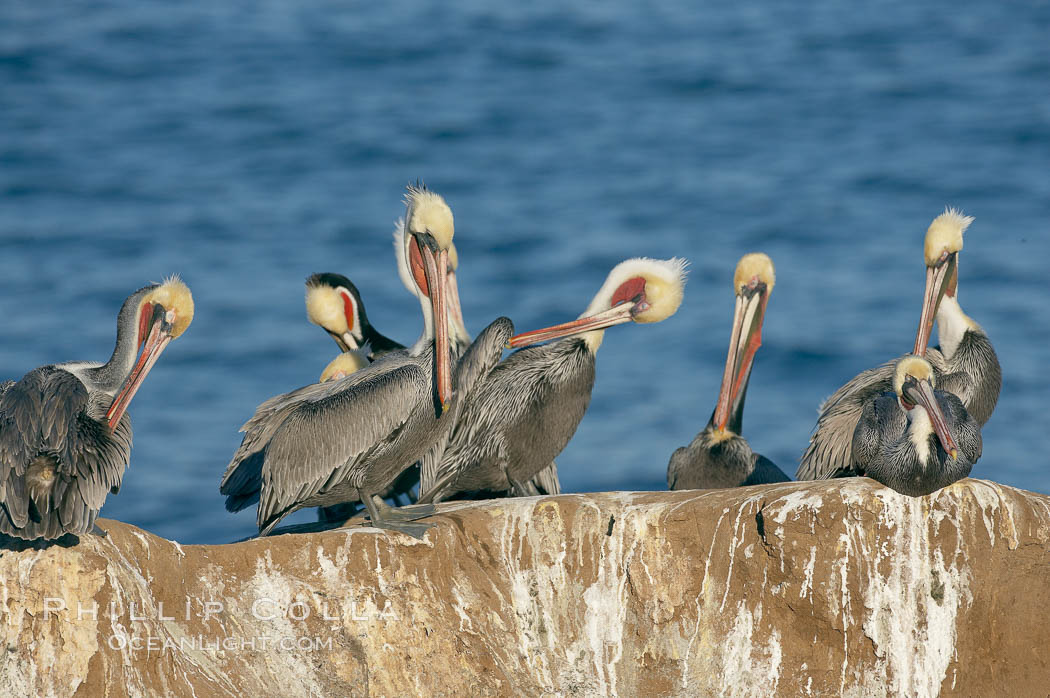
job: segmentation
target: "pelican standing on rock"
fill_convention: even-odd
[[[741,258],[736,268],[733,281],[736,303],[728,354],[717,403],[708,424],[687,447],[678,448],[670,458],[667,475],[669,489],[715,489],[785,481],[790,479],[771,461],[753,452],[748,443],[741,435],[743,408],[754,357],[761,342],[761,329],[767,304],[775,283],[775,270],[771,259],[763,253],[751,253]]]
[[[346,276],[332,273],[312,274],[306,281],[306,304],[308,320],[326,331],[343,351],[326,367],[319,382],[345,376],[364,367],[356,357],[363,354],[369,362],[392,352],[405,350],[405,346],[379,333],[369,321],[358,289]],[[470,344],[471,338],[464,325],[457,284],[458,254],[454,242],[448,248],[447,286],[450,348],[453,361],[457,360]],[[396,221],[394,234],[395,254],[400,278],[408,291],[415,296],[415,284],[404,245],[404,218]],[[410,499],[412,489],[419,484],[419,468],[414,465],[402,473],[383,496],[400,501],[402,496]],[[356,513],[357,507],[353,501],[318,509],[318,520],[325,522],[345,521]],[[441,442],[428,457],[428,461],[433,461],[443,446]]]
[[[283,395],[264,403],[245,427],[246,434],[223,479],[220,491],[228,496],[228,508],[244,507],[258,496],[257,522],[262,535],[268,534],[284,516],[300,508],[359,500],[364,503],[373,525],[422,537],[429,525],[414,521],[433,512],[431,507],[417,507],[411,512],[388,507],[380,496],[403,470],[415,463],[453,426],[460,402],[469,396],[477,381],[497,363],[513,326],[504,317],[492,323],[470,347],[456,369],[455,386],[451,375],[446,294],[447,253],[454,233],[452,212],[440,196],[421,187],[409,187],[402,254],[408,262],[413,286],[424,314],[424,330],[419,340],[405,353],[395,352],[338,381],[311,385],[296,391],[294,404]],[[261,457],[259,470],[251,463]]]
[[[987,335],[979,325],[963,313],[958,301],[958,257],[963,245],[963,233],[974,219],[950,208],[932,221],[925,238],[924,255],[926,267],[926,283],[920,320],[913,351],[915,355],[928,358],[941,389],[959,396],[970,415],[982,426],[992,414],[1001,388],[1001,369],[995,352]],[[823,403],[813,435],[795,474],[798,480],[825,479],[855,474],[851,452],[853,435],[865,404],[884,393],[892,391],[898,359],[863,372],[841,387]],[[937,323],[940,348],[926,350],[934,319]]]
[[[132,442],[131,424],[126,410],[139,387],[169,342],[182,334],[192,321],[194,308],[190,290],[175,276],[161,284],[146,286],[127,297],[118,315],[116,346],[107,364],[82,361],[42,366],[27,373],[20,381],[0,383],[0,532],[26,540],[60,538],[64,533],[82,534],[93,530],[95,521],[108,493],[117,493],[129,461]]]
[[[852,440],[852,460],[857,474],[868,476],[901,493],[912,496],[926,495],[967,476],[981,454],[982,446],[980,427],[955,394],[934,389],[935,377],[931,363],[911,354],[896,362],[892,391],[866,402]]]
[[[508,344],[511,348],[560,339],[545,345],[520,349],[498,365],[463,409],[431,485],[424,471],[419,502],[439,502],[465,492],[506,492],[514,489],[527,492],[529,482],[550,465],[574,434],[588,406],[595,377],[595,354],[602,342],[605,328],[630,321],[642,323],[660,322],[675,313],[683,297],[686,261],[681,259],[661,260],[640,258],[623,261],[613,269],[585,312],[575,321],[515,336]]]

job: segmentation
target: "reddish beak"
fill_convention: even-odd
[[[143,381],[165,348],[172,338],[170,334],[171,323],[166,316],[161,316],[154,321],[139,358],[117,393],[106,415],[106,419],[110,428],[114,429],[126,410]]]
[[[916,387],[906,387],[908,399],[925,409],[929,417],[934,430],[943,448],[954,460],[957,456],[957,444],[949,429],[945,417],[936,400],[930,381],[922,380],[917,382]]]
[[[634,305],[630,303],[622,303],[613,308],[568,322],[541,329],[515,335],[508,342],[508,348],[516,348],[606,328],[611,326],[628,322],[633,319]]]
[[[952,253],[944,262],[934,267],[927,267],[926,278],[926,283],[920,320],[912,353],[921,357],[925,357],[937,310],[950,281],[955,273],[957,260],[956,253]]]
[[[437,250],[431,238],[424,240],[417,237],[424,266],[424,271],[430,296],[435,345],[436,389],[443,413],[448,410],[452,395],[450,355],[449,350],[447,288],[447,265],[448,255],[447,250]]]
[[[716,426],[721,430],[725,430],[731,415],[736,411],[742,388],[746,384],[753,365],[754,356],[761,343],[761,329],[768,298],[767,292],[757,292],[749,297],[737,295],[730,341],[725,368],[713,419]]]

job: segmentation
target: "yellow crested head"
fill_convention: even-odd
[[[172,325],[171,337],[176,338],[182,334],[190,324],[194,315],[194,304],[191,292],[186,284],[176,275],[172,275],[143,298],[143,303],[147,302],[160,305],[170,312],[174,312],[174,318]]]
[[[926,266],[931,267],[936,266],[944,259],[947,254],[960,252],[963,247],[963,233],[975,219],[953,208],[946,208],[945,212],[936,217],[930,225],[926,234],[924,246],[924,254]]]
[[[442,196],[428,190],[423,186],[408,186],[405,202],[407,207],[407,233],[416,234],[428,233],[433,236],[439,247],[447,250],[451,245],[454,234],[454,221],[452,212]]]
[[[760,284],[765,284],[767,295],[771,292],[775,284],[775,270],[772,260],[768,255],[759,252],[746,254],[738,262],[734,275],[733,283],[734,293],[740,296],[748,287],[754,288]]]
[[[901,395],[904,383],[908,376],[918,380],[925,380],[930,382],[931,386],[935,386],[935,377],[931,364],[924,359],[914,355],[908,355],[898,361],[895,369],[894,384],[894,390],[897,395]]]
[[[647,258],[634,258],[623,261],[611,270],[602,288],[584,315],[592,314],[604,308],[609,308],[644,296],[644,305],[632,316],[633,322],[650,323],[662,321],[675,313],[682,302],[688,262],[681,258],[662,260]]]
[[[307,286],[305,299],[308,318],[310,322],[336,334],[343,334],[349,331],[343,297],[335,288],[322,284]]]
[[[318,382],[322,383],[331,380],[337,380],[353,373],[367,366],[369,363],[366,357],[361,352],[355,351],[348,351],[340,354],[333,359],[326,367],[320,377]]]

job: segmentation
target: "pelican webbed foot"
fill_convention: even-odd
[[[412,523],[416,520],[434,514],[435,508],[431,505],[419,505],[411,507],[412,511],[391,508],[381,497],[375,495],[369,496],[361,492],[361,500],[365,503],[371,524],[374,527],[401,532],[421,540],[425,537],[425,532],[436,524]]]

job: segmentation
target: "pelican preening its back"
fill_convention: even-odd
[[[936,380],[932,364],[913,354],[896,362],[892,390],[865,403],[852,440],[851,457],[857,474],[866,475],[901,493],[912,496],[926,495],[967,476],[981,454],[982,446],[980,427],[955,394],[935,389]]]
[[[963,234],[974,219],[953,209],[948,209],[932,221],[925,238],[924,259],[927,271],[923,302],[913,353],[928,360],[941,389],[957,395],[968,412],[983,426],[993,411],[1001,388],[1001,369],[995,352],[987,335],[979,325],[963,313],[958,302],[958,256],[963,246]],[[853,437],[865,404],[894,389],[893,382],[898,361],[889,361],[876,368],[862,372],[840,388],[824,402],[813,435],[801,461],[796,475],[798,479],[823,479],[857,473],[852,458]],[[937,323],[940,348],[926,350],[934,319]]]
[[[545,470],[573,436],[589,404],[594,381],[595,356],[607,327],[626,322],[658,322],[676,313],[683,296],[686,263],[683,259],[659,260],[637,258],[620,263],[611,272],[585,312],[577,320],[515,336],[508,342],[511,348],[553,340],[550,344],[519,349],[493,369],[476,393],[464,406],[432,482],[425,469],[421,484],[420,502],[441,501],[463,492],[529,492],[529,482]]]
[[[716,406],[707,425],[688,446],[677,449],[672,455],[668,465],[667,477],[669,489],[708,489],[787,481],[788,477],[774,464],[763,456],[754,453],[741,434],[744,403],[755,353],[761,344],[761,329],[766,307],[775,283],[775,270],[771,259],[763,253],[751,253],[741,258],[736,268],[733,283],[736,302],[727,359]]]
[[[26,540],[59,538],[65,533],[81,534],[91,530],[108,493],[118,492],[130,455],[133,433],[125,410],[168,343],[182,334],[193,319],[194,306],[190,290],[174,276],[163,283],[139,289],[125,300],[118,315],[116,344],[110,360],[104,364],[83,361],[43,366],[27,373],[20,381],[0,384],[0,532]]]

